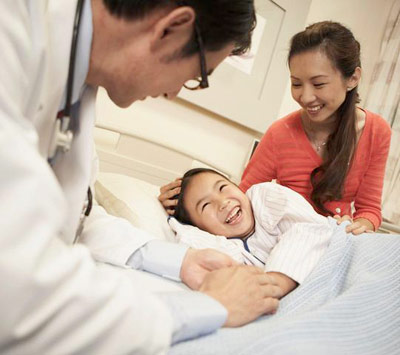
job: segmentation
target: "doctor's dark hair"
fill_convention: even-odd
[[[184,206],[185,190],[189,185],[193,177],[202,173],[213,173],[219,175],[228,181],[231,181],[227,177],[220,173],[212,169],[204,168],[195,168],[189,170],[183,175],[181,185],[181,189],[179,195],[173,196],[179,201],[175,207],[175,211],[173,215],[179,222],[191,225],[194,225],[187,211]]]
[[[251,42],[251,35],[256,23],[254,0],[148,0],[103,0],[104,5],[112,15],[128,20],[140,19],[153,11],[161,8],[170,7],[188,6],[193,8],[196,14],[196,20],[203,42],[205,50],[210,51],[216,51],[220,50],[230,43],[234,43],[235,46],[231,55],[239,55],[244,53],[250,48]],[[181,55],[185,57],[189,56],[199,51],[194,31],[192,37],[183,49]]]
[[[323,204],[328,201],[342,199],[345,180],[351,165],[357,141],[356,120],[356,104],[360,102],[357,87],[347,92],[344,101],[337,111],[336,127],[329,137],[326,146],[326,151],[321,165],[313,170],[311,174],[312,191],[311,198],[315,205],[321,212],[332,215],[334,211],[329,211]],[[318,50],[325,54],[344,79],[350,78],[354,73],[357,67],[361,67],[360,54],[360,44],[354,37],[351,31],[340,23],[329,21],[323,21],[311,25],[292,37],[288,59],[289,67],[291,57],[304,52]]]

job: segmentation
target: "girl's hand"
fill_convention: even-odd
[[[337,215],[334,215],[334,217],[337,221],[338,226],[339,225],[345,221],[350,221],[351,223],[350,225],[346,226],[346,231],[347,233],[351,233],[354,235],[358,235],[366,232],[370,233],[374,232],[374,228],[372,224],[369,220],[362,218],[356,219],[354,222],[353,219],[348,215],[341,216]]]

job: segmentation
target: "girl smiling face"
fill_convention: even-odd
[[[192,177],[184,192],[184,207],[194,225],[210,233],[227,237],[245,237],[254,232],[254,218],[250,201],[246,195],[234,184],[220,175],[210,172],[202,172]]]

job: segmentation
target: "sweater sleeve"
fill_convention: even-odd
[[[388,156],[390,145],[391,133],[390,126],[382,118],[377,126],[374,136],[373,146],[371,148],[372,152],[367,171],[364,176],[361,183],[355,199],[355,208],[354,219],[361,218],[368,219],[374,226],[375,230],[377,230],[382,222],[381,209],[381,204],[382,192],[385,170],[386,163]]]
[[[242,176],[241,182],[239,186],[244,193],[253,185],[263,182],[269,182],[277,177],[277,169],[275,148],[274,139],[274,125],[267,130],[257,147]]]

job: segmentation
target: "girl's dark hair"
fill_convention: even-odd
[[[217,51],[232,43],[236,44],[231,54],[236,55],[245,53],[250,47],[251,43],[251,36],[256,24],[256,17],[255,13],[254,0],[102,0],[105,6],[111,14],[127,20],[133,20],[142,18],[151,12],[157,9],[170,6],[190,6],[195,10],[197,23],[203,42],[205,50],[212,51]],[[199,50],[195,35],[193,32],[192,37],[183,49],[182,54],[183,57],[189,56],[195,53]]]
[[[194,225],[187,211],[184,206],[185,191],[193,177],[199,174],[204,173],[213,173],[221,176],[225,179],[228,179],[224,175],[212,169],[204,168],[196,168],[189,170],[184,174],[182,178],[181,189],[179,194],[174,197],[178,199],[178,202],[175,208],[175,211],[173,215],[179,222],[187,224]]]
[[[337,111],[336,126],[328,139],[322,165],[313,170],[311,174],[312,191],[311,198],[315,205],[321,212],[333,215],[333,211],[329,211],[323,204],[328,201],[338,200],[342,198],[345,180],[350,167],[356,144],[357,135],[356,128],[356,104],[360,102],[357,87],[346,93],[346,98]],[[292,39],[288,59],[289,66],[291,57],[297,54],[312,50],[320,50],[328,57],[335,68],[340,71],[341,75],[346,79],[352,76],[357,67],[361,67],[360,56],[360,44],[354,37],[351,31],[340,23],[329,21],[324,21],[310,25],[303,31],[295,35]]]

